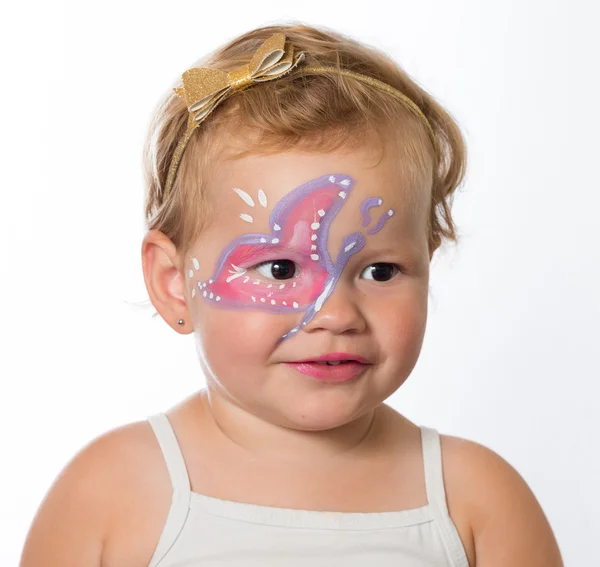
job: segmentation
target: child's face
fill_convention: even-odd
[[[313,154],[290,152],[267,156],[252,156],[220,164],[209,189],[218,217],[212,228],[206,230],[185,260],[186,296],[195,330],[197,348],[209,387],[250,411],[290,428],[327,429],[348,421],[380,404],[404,382],[417,362],[426,326],[430,256],[425,225],[430,196],[425,188],[418,208],[407,204],[401,177],[391,152],[377,165],[378,153],[363,149],[344,153]],[[341,383],[321,382],[284,363],[311,359],[334,351],[359,355],[371,362],[356,379]]]

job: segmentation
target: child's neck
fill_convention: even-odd
[[[201,392],[204,408],[217,436],[221,437],[223,442],[242,459],[291,465],[324,464],[338,465],[349,459],[367,456],[376,449],[381,449],[380,437],[383,427],[385,403],[346,424],[332,429],[321,431],[308,431],[295,429],[272,423],[247,411],[209,386]]]

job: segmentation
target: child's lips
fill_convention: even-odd
[[[321,381],[340,382],[346,381],[356,377],[362,373],[370,364],[365,364],[355,361],[344,362],[337,364],[330,365],[322,361],[318,361],[289,362],[285,364],[303,374],[311,376]]]
[[[296,361],[294,361],[295,364],[304,363],[334,362],[338,362],[342,361],[347,362],[357,362],[363,364],[370,364],[369,360],[361,356],[360,355],[342,352],[333,353],[327,354],[313,358]]]

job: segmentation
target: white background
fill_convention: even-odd
[[[143,234],[141,148],[154,106],[195,60],[238,35],[260,25],[297,21],[329,27],[386,51],[450,111],[462,128],[468,144],[470,170],[456,198],[454,214],[461,238],[459,246],[436,251],[432,265],[429,321],[421,356],[411,378],[387,402],[417,423],[483,443],[503,456],[521,473],[538,498],[552,526],[567,566],[600,565],[597,537],[600,532],[599,381],[600,272],[597,239],[600,182],[597,175],[599,118],[598,39],[599,8],[592,2],[502,0],[374,1],[235,2],[111,1],[101,2],[23,2],[5,10],[0,18],[2,51],[1,204],[0,476],[0,565],[16,565],[29,525],[45,493],[65,464],[87,443],[108,430],[164,410],[204,386],[191,335],[183,337],[138,304],[147,299],[141,270],[140,249]]]

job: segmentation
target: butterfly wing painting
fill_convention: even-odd
[[[286,313],[305,310],[322,292],[335,267],[327,251],[327,235],[330,224],[343,205],[353,185],[353,181],[349,176],[337,174],[323,176],[309,181],[291,191],[275,205],[269,219],[271,234],[247,233],[231,241],[218,258],[214,275],[207,281],[198,281],[197,286],[203,297],[225,308],[252,309],[263,309],[273,312]],[[300,276],[284,280],[266,280],[250,272],[248,268],[261,262],[289,257],[303,266]]]

